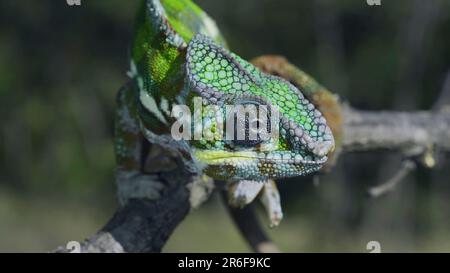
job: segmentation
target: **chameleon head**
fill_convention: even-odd
[[[214,105],[218,109],[214,113],[220,113],[225,117],[228,105],[257,106],[265,106],[251,109],[258,109],[259,119],[262,115],[268,115],[268,124],[277,130],[276,137],[248,139],[251,121],[251,113],[240,117],[232,116],[236,124],[244,125],[240,128],[244,133],[244,139],[237,140],[224,138],[222,133],[217,137],[191,141],[195,158],[206,166],[204,172],[217,179],[238,180],[265,180],[271,178],[279,178],[303,175],[319,170],[326,161],[328,153],[334,149],[334,139],[330,129],[321,113],[306,99],[299,89],[283,79],[275,76],[265,74],[248,62],[221,47],[205,36],[197,34],[189,43],[186,58],[186,70],[188,97],[188,104],[192,105],[194,95],[202,97],[203,104]],[[209,111],[202,111],[201,115],[203,125],[207,124],[210,128],[217,129],[218,121],[216,114],[214,118]],[[236,131],[231,135],[236,137]],[[267,130],[273,135],[274,131]]]

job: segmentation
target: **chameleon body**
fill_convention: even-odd
[[[235,205],[246,205],[259,195],[266,207],[273,224],[277,224],[282,216],[278,192],[272,179],[304,175],[319,170],[327,159],[327,155],[334,147],[334,139],[324,117],[296,87],[281,78],[263,73],[253,65],[228,50],[224,39],[212,19],[190,0],[142,1],[138,16],[131,54],[130,82],[118,93],[118,108],[116,121],[115,144],[119,175],[119,179],[145,179],[145,175],[140,172],[143,141],[158,144],[179,154],[188,168],[205,174],[213,178],[229,182],[230,202]],[[171,136],[171,129],[176,119],[171,111],[175,105],[186,105],[194,114],[195,100],[200,97],[203,106],[214,105],[215,113],[226,114],[226,105],[263,105],[278,112],[276,123],[279,134],[276,139],[231,141],[224,139],[221,131],[212,130],[212,138],[196,140],[174,140]],[[200,114],[202,123],[210,129],[218,127],[218,122],[210,112],[201,110]],[[247,128],[249,120],[237,120]]]

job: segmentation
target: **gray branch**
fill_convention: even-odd
[[[368,151],[378,149],[396,150],[402,152],[407,152],[431,147],[435,147],[443,151],[450,151],[450,112],[442,111],[437,112],[429,111],[404,112],[386,111],[366,111],[356,110],[349,107],[345,107],[344,114],[343,143],[343,147],[344,151]]]

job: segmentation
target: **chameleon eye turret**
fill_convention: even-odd
[[[242,148],[258,148],[256,146],[264,143],[268,141],[263,134],[266,133],[270,137],[271,130],[270,116],[267,115],[267,112],[260,109],[259,105],[250,103],[245,103],[247,104],[243,104],[243,109],[247,109],[254,110],[254,115],[239,115],[236,113],[234,113],[227,118],[233,118],[232,139],[229,143],[230,146],[234,147],[235,150]],[[261,115],[266,115],[263,121],[260,117]],[[241,130],[242,136],[240,139],[238,133]],[[257,130],[261,127],[267,127],[260,130]]]

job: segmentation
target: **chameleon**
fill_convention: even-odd
[[[147,143],[155,143],[178,154],[189,170],[202,174],[215,180],[226,181],[230,205],[243,207],[258,197],[265,207],[272,226],[278,225],[283,215],[280,202],[280,196],[274,180],[288,177],[301,176],[318,171],[327,160],[327,155],[335,148],[333,135],[323,116],[298,88],[282,78],[264,73],[249,62],[229,50],[226,41],[213,20],[198,6],[190,0],[143,0],[139,6],[131,49],[129,77],[130,81],[118,92],[114,140],[118,179],[133,182],[146,180],[141,161]],[[183,105],[195,113],[196,98],[200,98],[201,105],[212,105],[217,113],[226,113],[226,105],[263,105],[277,111],[276,119],[269,122],[275,124],[279,133],[276,138],[260,139],[227,140],[218,129],[212,132],[213,137],[206,139],[187,139],[175,140],[172,133],[173,125],[178,119],[173,113],[174,106]],[[197,111],[203,123],[214,129],[219,125],[217,121],[209,111]],[[250,120],[245,115],[238,121],[247,134]]]

